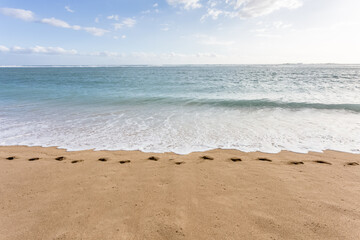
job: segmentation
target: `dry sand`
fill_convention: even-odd
[[[360,163],[360,155],[328,151],[321,153],[298,154],[284,151],[278,154],[246,153],[234,150],[214,150],[202,153],[194,153],[187,155],[178,155],[171,153],[153,154],[136,151],[90,151],[68,152],[60,149],[50,148],[15,146],[17,147],[0,147],[0,240],[32,239],[205,239],[360,239],[360,167],[355,163]],[[61,156],[66,157],[62,161],[54,159]],[[229,158],[239,158],[243,161],[233,161]],[[290,164],[299,160],[304,164]],[[157,160],[148,160],[152,156],[156,156]],[[204,154],[211,159],[203,159]],[[13,160],[5,159],[14,156]],[[267,158],[262,161],[257,158]],[[119,161],[125,161],[122,165]]]

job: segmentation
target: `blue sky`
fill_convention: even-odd
[[[0,0],[0,65],[98,65],[139,64],[246,64],[299,63],[360,63],[360,50],[358,46],[360,41],[360,1],[356,0],[205,0],[91,0],[65,0],[50,1],[40,0]]]

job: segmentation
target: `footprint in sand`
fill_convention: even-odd
[[[356,162],[349,162],[347,163],[346,164],[346,165],[351,166],[357,166],[360,164]]]
[[[205,160],[214,160],[214,158],[209,156],[205,156],[207,155],[199,157]]]
[[[321,160],[316,160],[313,162],[317,163],[322,164],[333,165],[331,163]]]
[[[85,160],[74,160],[70,162],[74,164],[75,163],[83,162]]]
[[[305,163],[301,161],[290,161],[289,164],[292,165],[302,165]]]
[[[174,163],[177,165],[180,165],[186,163],[183,161],[179,161]]]
[[[39,158],[32,158],[28,159],[28,161],[35,161],[41,159]]]
[[[121,164],[130,163],[132,161],[128,160],[122,160],[118,162]]]
[[[98,161],[104,162],[109,161],[105,158],[99,158]]]
[[[62,156],[60,157],[55,158],[55,160],[60,161],[62,161],[66,159],[66,158]]]
[[[154,156],[152,156],[148,158],[148,160],[157,161],[160,159]]]
[[[234,162],[239,162],[243,160],[240,158],[230,158],[230,160]]]
[[[272,162],[272,160],[267,158],[258,158],[259,161],[263,161]]]
[[[12,157],[8,157],[5,159],[9,160],[13,160],[17,157],[13,156],[10,156]]]

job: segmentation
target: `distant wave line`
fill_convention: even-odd
[[[356,112],[360,112],[360,104],[330,104],[318,103],[296,102],[288,102],[274,101],[267,99],[251,99],[253,100],[245,99],[203,99],[189,98],[155,97],[133,97],[131,98],[124,98],[118,101],[115,101],[115,104],[155,104],[153,103],[162,104],[176,105],[193,106],[213,106],[217,107],[240,108],[272,108],[297,109],[308,109],[331,110],[344,110]]]

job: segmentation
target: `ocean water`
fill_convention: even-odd
[[[70,150],[94,149],[99,150],[138,150],[154,152],[174,152],[183,154],[217,148],[251,151],[276,152],[286,150],[299,152],[318,151],[329,149],[356,153],[360,153],[360,65],[244,65],[222,66],[204,66],[63,67],[30,67],[0,68],[0,145],[56,146]]]

